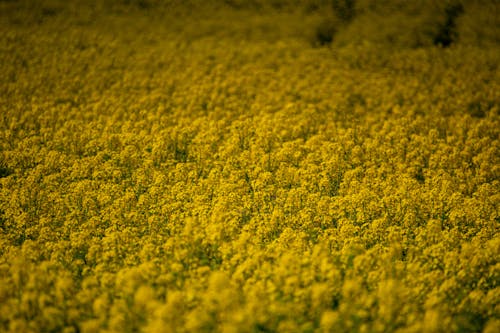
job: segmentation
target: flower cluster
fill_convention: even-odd
[[[499,206],[500,202],[500,91],[498,47],[460,44],[446,49],[438,47],[387,49],[370,44],[351,44],[338,49],[312,47],[307,39],[288,33],[280,41],[245,36],[244,24],[264,26],[265,18],[249,16],[220,30],[221,21],[203,17],[200,23],[206,31],[194,37],[195,26],[181,28],[182,16],[169,23],[148,9],[111,10],[81,5],[81,11],[53,0],[32,8],[24,2],[0,2],[0,8],[13,16],[0,15],[3,34],[0,38],[0,211],[0,331],[11,332],[420,332],[497,332],[500,328]]]

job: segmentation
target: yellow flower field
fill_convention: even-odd
[[[141,0],[0,0],[0,332],[500,332],[500,46],[500,5],[494,0],[419,1],[385,0],[248,0],[181,1]]]

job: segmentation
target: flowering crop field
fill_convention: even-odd
[[[79,0],[0,0],[0,332],[500,332],[500,140],[500,6],[497,1],[305,0],[241,1]]]

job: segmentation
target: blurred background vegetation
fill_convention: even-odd
[[[416,48],[432,46],[449,47],[455,44],[464,44],[484,46],[498,45],[500,38],[500,3],[495,0],[417,0],[413,1],[397,0],[216,0],[212,1],[192,0],[75,0],[68,4],[61,0],[0,0],[0,8],[5,15],[1,15],[1,24],[27,24],[38,23],[78,13],[79,24],[85,24],[82,19],[95,20],[101,15],[132,13],[148,19],[149,24],[157,24],[159,29],[167,28],[184,35],[187,40],[210,36],[214,38],[235,37],[242,40],[255,39],[272,41],[289,38],[300,38],[307,41],[313,46],[331,46],[335,47],[372,44],[378,47]]]

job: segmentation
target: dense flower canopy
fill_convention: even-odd
[[[500,328],[500,241],[499,230],[500,180],[500,97],[498,27],[498,5],[491,1],[446,1],[425,12],[420,7],[401,9],[401,1],[302,1],[295,8],[290,1],[214,1],[212,8],[199,1],[93,1],[0,1],[0,332],[498,332]]]

